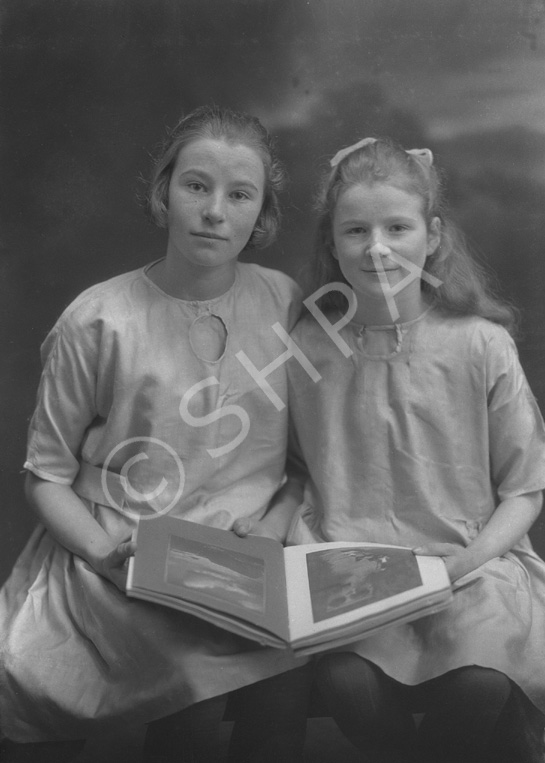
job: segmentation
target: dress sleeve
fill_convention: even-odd
[[[532,393],[520,363],[514,342],[504,329],[498,328],[487,345],[487,379],[489,436],[492,479],[500,500],[545,488],[545,427],[539,407]]]
[[[96,388],[99,342],[96,327],[64,314],[42,345],[43,370],[38,390],[36,407],[30,423],[25,468],[44,479],[63,484],[72,484],[79,469],[78,457],[86,430],[97,415],[96,404]]]

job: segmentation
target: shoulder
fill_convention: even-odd
[[[292,331],[292,338],[297,342],[303,343],[306,341],[312,342],[318,336],[322,337],[327,336],[326,332],[311,313],[306,308]],[[327,322],[333,324],[338,320],[339,316],[335,311],[326,310],[322,313]]]
[[[463,345],[471,352],[484,354],[488,352],[498,350],[502,352],[508,349],[516,352],[515,342],[507,330],[502,326],[479,316],[460,316],[444,314],[439,311],[431,310],[423,323],[424,331],[434,336],[438,342],[450,341],[454,343],[459,351]]]
[[[238,270],[239,276],[244,283],[252,288],[261,287],[261,289],[274,295],[283,300],[300,299],[300,289],[294,280],[286,274],[277,270],[252,263],[238,263]]]
[[[279,320],[290,331],[301,312],[302,298],[301,290],[295,281],[283,272],[251,263],[238,263],[238,271],[241,293],[250,308],[261,320],[269,318],[274,321]]]
[[[143,268],[139,269],[113,277],[105,281],[92,285],[77,296],[64,311],[59,320],[68,321],[84,320],[90,316],[109,310],[115,312],[117,308],[125,306],[128,300],[136,301],[137,293],[133,287],[143,281]]]
[[[490,390],[500,378],[517,378],[523,375],[514,339],[503,326],[477,316],[446,316],[433,311],[424,323],[420,337],[420,351],[429,357],[433,358],[444,367],[450,368],[452,374],[461,378],[468,374]]]
[[[136,270],[116,276],[87,288],[81,293],[65,308],[46,338],[42,346],[42,354],[46,354],[62,338],[69,342],[76,341],[83,347],[86,339],[93,343],[97,342],[97,335],[103,333],[105,328],[110,327],[114,329],[130,319],[138,303],[144,299],[146,290],[142,267]]]
[[[315,367],[327,366],[333,364],[342,363],[346,358],[339,343],[350,346],[352,329],[348,326],[344,326],[338,334],[335,328],[328,330],[321,325],[316,318],[305,309],[296,324],[290,335],[294,343]],[[323,313],[325,321],[333,327],[339,320],[339,312],[326,310]],[[288,363],[296,368],[295,373],[298,373],[299,363]]]

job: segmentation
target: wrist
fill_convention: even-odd
[[[447,570],[452,583],[475,569],[479,566],[479,565],[467,548],[455,556],[445,558]]]
[[[102,542],[91,545],[92,546],[84,551],[86,552],[79,555],[89,564],[94,571],[103,576],[106,576],[104,566],[104,560],[113,549],[114,548],[111,543]]]

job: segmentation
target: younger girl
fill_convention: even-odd
[[[127,598],[125,591],[125,561],[135,550],[129,538],[139,516],[148,521],[167,511],[196,522],[230,530],[237,517],[262,516],[283,479],[287,427],[286,414],[276,410],[235,356],[243,350],[260,369],[275,360],[286,348],[271,327],[277,322],[289,331],[298,313],[298,288],[286,275],[255,265],[236,262],[240,251],[272,241],[280,218],[277,195],[283,176],[267,133],[256,118],[218,108],[202,108],[185,117],[171,134],[157,165],[149,196],[154,221],[169,230],[165,258],[86,290],[65,310],[43,345],[44,369],[30,431],[26,464],[28,497],[41,521],[0,595],[0,721],[3,734],[14,742],[36,744],[36,760],[61,762],[58,746],[49,753],[38,743],[82,738],[133,723],[149,723],[145,761],[195,761],[194,730],[207,727],[222,716],[224,693],[246,686],[239,701],[245,722],[234,729],[232,760],[296,760],[301,752],[305,721],[305,669],[284,650],[264,649],[190,616]],[[279,395],[285,397],[286,373],[280,367],[267,377]],[[197,759],[211,760],[206,750]]]
[[[545,428],[522,371],[510,333],[514,313],[491,296],[443,210],[438,177],[430,150],[404,150],[388,140],[367,139],[336,154],[322,192],[315,266],[315,290],[327,284],[321,303],[316,292],[305,302],[311,310],[296,326],[292,337],[322,378],[314,381],[295,358],[289,367],[289,399],[294,428],[308,472],[304,501],[291,533],[291,542],[357,540],[413,547],[415,553],[442,556],[452,581],[461,584],[449,609],[412,623],[400,625],[320,658],[316,675],[324,699],[343,732],[361,751],[363,760],[383,762],[470,763],[541,761],[537,742],[532,753],[530,730],[540,732],[545,704],[545,565],[532,550],[527,533],[540,511],[545,480]],[[425,714],[417,732],[411,713]]]

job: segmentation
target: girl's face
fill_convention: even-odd
[[[407,279],[407,285],[399,290],[405,300],[412,295],[416,299],[420,299],[420,278],[406,278],[411,273],[421,273],[428,256],[434,252],[440,241],[440,221],[435,217],[428,229],[422,210],[422,199],[416,194],[407,192],[396,186],[385,182],[349,186],[338,199],[333,218],[334,253],[343,274],[356,293],[364,298],[377,297],[383,300],[386,292]]]
[[[169,234],[167,255],[195,268],[232,268],[238,256],[249,240],[262,207],[264,194],[265,172],[262,160],[255,150],[243,144],[232,144],[226,141],[203,138],[189,143],[179,153],[171,176],[168,199],[168,224]]]

